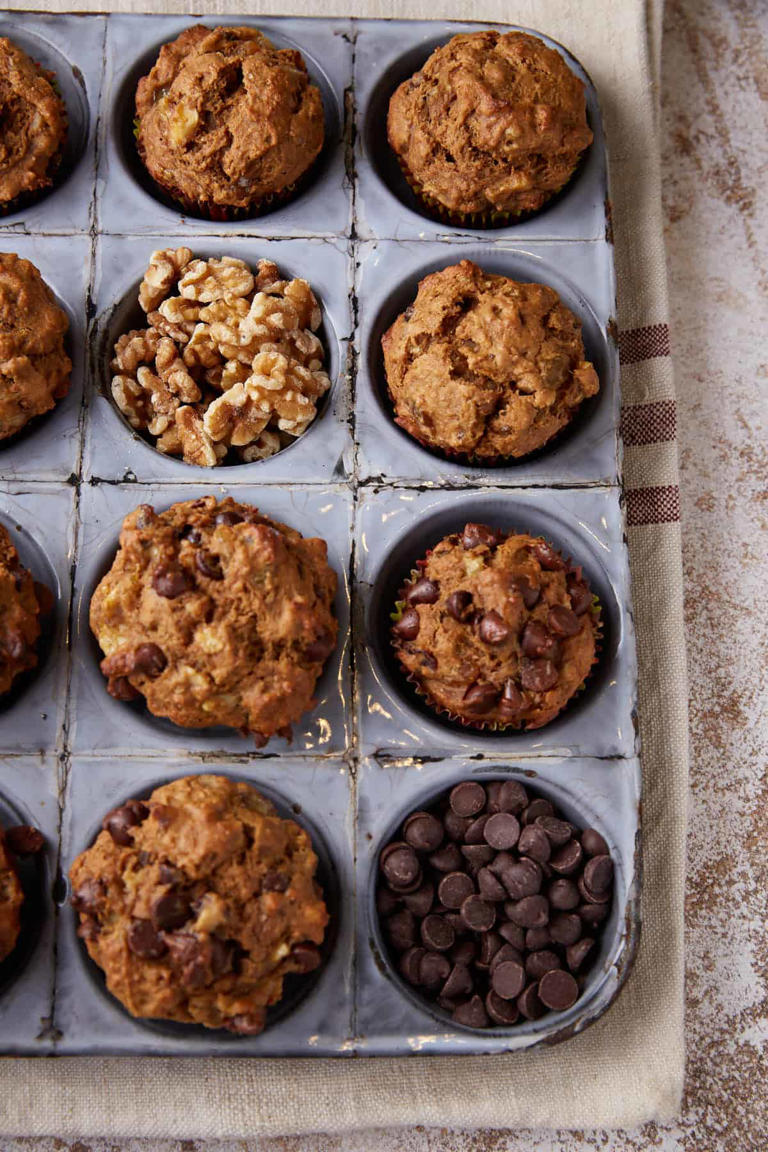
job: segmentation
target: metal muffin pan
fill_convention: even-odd
[[[618,353],[613,328],[615,293],[612,246],[605,241],[536,243],[522,249],[506,239],[496,244],[422,242],[385,240],[360,244],[358,251],[359,364],[355,402],[359,479],[368,482],[414,481],[434,484],[552,485],[617,484],[620,472]],[[464,259],[472,260],[487,272],[505,275],[522,282],[540,282],[555,289],[563,302],[581,320],[586,356],[594,365],[600,380],[599,394],[586,400],[572,422],[550,444],[528,458],[492,466],[453,461],[417,442],[394,422],[394,411],[388,392],[380,338],[416,296],[419,282],[427,275]]]
[[[587,78],[588,109],[595,140],[569,187],[545,210],[517,225],[484,231],[453,228],[422,215],[386,154],[385,99],[406,72],[418,67],[437,43],[483,25],[206,16],[204,23],[249,24],[302,51],[326,102],[328,147],[295,199],[259,217],[224,223],[194,218],[169,206],[132,157],[132,87],[160,46],[194,22],[193,17],[9,15],[0,25],[21,43],[27,30],[53,45],[86,95],[89,134],[84,157],[69,178],[32,208],[0,220],[5,249],[33,259],[70,314],[75,372],[69,397],[15,442],[0,446],[0,506],[25,562],[52,570],[58,582],[57,629],[40,673],[8,696],[0,721],[0,795],[49,835],[48,913],[33,954],[0,1000],[0,1050],[10,1052],[309,1055],[498,1051],[562,1039],[604,1011],[628,972],[639,930],[638,809],[640,778],[634,722],[636,674],[619,474],[617,358],[612,324],[614,289],[604,142],[596,96]],[[327,965],[294,1008],[293,999],[261,1037],[246,1038],[130,1018],[110,996],[75,933],[64,877],[73,856],[90,842],[106,809],[165,780],[198,771],[220,771],[251,780],[317,830],[320,852],[338,882],[337,936]],[[462,777],[508,772],[528,777],[580,823],[598,823],[618,863],[615,916],[587,995],[569,1013],[505,1031],[469,1032],[437,1017],[403,988],[384,956],[370,905],[377,849],[407,811]],[[338,577],[340,642],[317,687],[318,708],[295,726],[293,745],[276,738],[260,751],[228,730],[187,731],[107,695],[87,617],[90,594],[114,555],[122,517],[144,501],[159,507],[207,493],[246,500],[307,535],[323,536]],[[309,280],[320,299],[332,388],[307,434],[268,461],[205,470],[165,457],[129,428],[105,391],[113,337],[140,318],[134,295],[152,249],[185,244],[197,255],[234,254],[253,264],[262,256]],[[387,598],[414,561],[447,530],[479,517],[543,532],[584,566],[603,602],[606,626],[600,662],[581,695],[546,729],[500,737],[470,732],[442,721],[415,698],[386,655]],[[583,320],[586,347],[601,376],[601,392],[561,438],[528,462],[483,469],[449,462],[421,447],[392,423],[376,362],[375,341],[426,272],[464,257],[497,271],[550,282]],[[56,847],[61,871],[52,883]]]
[[[148,439],[132,429],[112,398],[110,364],[116,339],[130,329],[147,326],[146,316],[138,305],[138,286],[158,240],[105,234],[97,238],[93,298],[97,315],[90,330],[91,376],[83,474],[113,481],[127,480],[205,483],[254,482],[342,482],[353,468],[353,444],[350,430],[349,349],[352,332],[352,264],[345,239],[267,240],[255,237],[199,238],[178,233],[178,222],[175,234],[162,237],[162,247],[190,245],[196,256],[209,257],[224,255],[240,257],[254,269],[259,259],[273,260],[287,277],[301,276],[310,282],[321,306],[323,321],[319,334],[326,348],[325,367],[331,381],[330,391],[319,400],[317,416],[303,435],[267,460],[205,469],[159,452]]]

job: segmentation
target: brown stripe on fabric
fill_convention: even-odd
[[[618,341],[620,362],[624,364],[636,363],[640,361],[658,357],[670,356],[669,328],[667,324],[661,323],[620,332]]]
[[[679,489],[677,485],[668,485],[627,490],[626,497],[627,525],[631,526],[666,523],[680,521]]]
[[[643,445],[671,441],[676,438],[676,405],[674,399],[650,403],[623,407],[621,415],[621,434],[625,445]]]

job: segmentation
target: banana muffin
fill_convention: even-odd
[[[387,125],[389,142],[410,184],[427,209],[454,223],[480,227],[505,223],[538,210],[569,181],[593,135],[587,124],[584,86],[559,53],[535,37],[521,32],[482,31],[458,35],[434,51],[420,70],[398,87],[390,100]]]
[[[41,606],[39,596],[44,590],[36,588],[32,575],[21,565],[18,554],[5,527],[0,523],[0,695],[9,691],[15,678],[20,674],[36,666],[38,659],[36,646],[41,630],[40,622]]]
[[[391,632],[395,653],[409,680],[435,709],[474,728],[540,728],[555,718],[586,680],[596,659],[600,613],[580,568],[568,562],[544,539],[521,533],[507,532],[482,524],[468,523],[461,532],[444,537],[417,566],[418,571],[404,585]]]
[[[136,94],[136,138],[140,156],[154,181],[184,208],[220,219],[257,212],[289,196],[320,154],[324,139],[324,116],[320,90],[310,82],[302,55],[294,49],[276,49],[260,31],[246,27],[206,27],[198,24],[185,30],[176,40],[163,46],[151,72],[140,80]]]
[[[45,74],[26,53],[6,37],[0,37],[0,211],[11,211],[16,204],[50,186],[62,156],[67,134],[67,116],[65,106],[51,83],[52,76]]]
[[[155,789],[146,801],[130,800],[107,814],[95,842],[75,860],[70,870],[73,906],[79,917],[78,931],[92,959],[104,972],[108,989],[133,1016],[199,1024],[252,1036],[264,1030],[267,1009],[281,999],[286,975],[310,972],[321,964],[320,950],[329,918],[315,875],[318,862],[307,833],[291,820],[280,818],[273,805],[248,784],[213,775],[184,777]]]
[[[24,897],[22,887],[17,872],[13,856],[7,843],[4,830],[0,826],[0,963],[14,950],[20,931],[20,915]]]
[[[17,433],[32,419],[49,411],[68,392],[72,365],[64,347],[64,338],[69,326],[67,317],[32,262],[11,253],[0,253],[0,442]]]
[[[509,457],[521,458],[542,447],[570,422],[583,400],[599,392],[599,380],[593,365],[586,360],[580,322],[550,286],[518,282],[504,276],[487,273],[470,261],[465,260],[423,278],[414,301],[386,332],[382,340],[386,377],[397,423],[418,441],[447,455],[461,455],[478,464]]]
[[[110,695],[125,701],[143,696],[150,712],[184,727],[203,728],[220,725],[236,728],[262,746],[275,734],[290,738],[292,724],[314,706],[313,693],[325,661],[336,646],[337,624],[332,608],[338,579],[327,563],[327,545],[319,538],[304,539],[298,532],[229,497],[220,502],[211,496],[174,504],[160,513],[145,503],[125,518],[114,563],[96,588],[90,603],[90,626],[105,656],[101,663]]]

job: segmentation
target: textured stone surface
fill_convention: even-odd
[[[768,9],[762,0],[666,0],[663,74],[664,190],[681,461],[683,535],[691,699],[691,815],[687,920],[689,1066],[683,1115],[678,1123],[621,1133],[521,1133],[424,1130],[361,1132],[349,1136],[240,1142],[7,1140],[3,1152],[594,1152],[762,1152],[768,1147],[768,931],[765,914],[768,862],[768,724],[765,701],[765,669],[768,644],[764,588],[768,573],[768,366],[765,339],[768,323],[768,221],[763,205],[768,156]]]

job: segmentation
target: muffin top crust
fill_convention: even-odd
[[[294,49],[276,49],[260,31],[245,27],[223,27],[211,29],[198,24],[184,31],[176,40],[163,46],[150,73],[139,81],[136,96],[138,150],[151,176],[171,195],[191,204],[226,206],[245,209],[290,188],[306,171],[321,152],[324,136],[323,107],[319,89],[310,82],[302,55]]]
[[[421,70],[398,87],[389,103],[388,141],[418,189],[455,213],[528,213],[537,210],[568,181],[593,136],[587,124],[584,86],[559,53],[537,38],[520,32],[485,31],[458,35],[434,51]]]
[[[0,204],[8,204],[21,195],[32,193],[49,186],[66,138],[67,122],[65,106],[48,78],[23,50],[6,37],[0,37]]]
[[[592,364],[585,359],[580,323],[552,288],[542,284],[520,283],[503,276],[487,273],[470,261],[465,260],[422,279],[415,301],[394,323],[382,340],[387,381],[398,424],[423,444],[448,453],[480,458],[522,457],[543,446],[571,420],[582,400],[597,393],[600,384]]]

